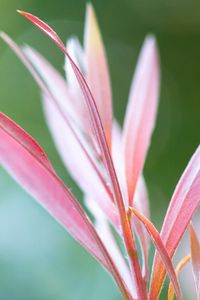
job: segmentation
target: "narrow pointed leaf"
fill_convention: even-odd
[[[79,126],[79,120],[77,120],[77,117],[75,103],[73,95],[71,94],[66,82],[59,72],[40,54],[34,49],[28,46],[26,46],[18,50],[22,51],[22,55],[25,55],[27,60],[31,63],[37,73],[38,74],[48,90],[54,97],[64,113],[68,115],[73,121],[73,122]]]
[[[95,132],[97,141],[99,146],[101,150],[101,154],[109,175],[115,196],[121,215],[123,210],[125,216],[125,212],[121,193],[116,175],[113,164],[110,154],[102,124],[96,104],[92,94],[84,78],[79,69],[70,56],[65,47],[64,44],[58,36],[56,32],[48,25],[35,16],[27,12],[19,11],[19,13],[29,20],[37,27],[54,41],[65,55],[68,57],[82,91],[90,114],[91,122]]]
[[[125,116],[123,133],[124,145],[125,166],[128,188],[129,200],[129,204],[132,205],[132,201],[137,182],[142,170],[149,146],[156,116],[158,102],[159,86],[159,64],[155,38],[151,36],[146,38],[140,55],[130,92],[126,114]]]
[[[19,12],[28,19],[55,42],[63,53],[67,56],[70,62],[82,91],[85,101],[87,105],[91,122],[91,125],[94,131],[97,144],[99,148],[101,155],[102,161],[108,174],[108,180],[110,185],[111,185],[114,197],[114,200],[118,209],[124,240],[129,257],[129,261],[131,266],[132,273],[135,278],[137,282],[137,289],[138,297],[146,299],[146,292],[145,287],[140,268],[138,257],[136,250],[135,242],[133,236],[129,223],[127,219],[123,200],[119,184],[114,167],[111,157],[111,154],[107,143],[105,134],[98,110],[95,101],[86,81],[83,76],[79,69],[70,56],[65,47],[63,43],[55,32],[47,25],[36,17],[28,13]]]
[[[192,264],[194,277],[196,286],[197,298],[199,300],[200,298],[200,244],[196,233],[192,224],[191,222],[190,227],[190,238],[191,252]]]
[[[97,105],[98,110],[101,118],[105,133],[107,142],[110,149],[111,149],[112,113],[112,106],[111,85],[109,76],[108,67],[105,51],[101,35],[93,8],[91,4],[87,5],[84,39],[85,62],[86,66],[86,79],[89,86],[91,90]]]
[[[19,58],[29,71],[37,83],[41,90],[43,96],[45,116],[46,116],[47,122],[51,131],[58,150],[62,158],[70,173],[75,180],[84,191],[90,192],[98,195],[97,199],[101,199],[101,207],[113,225],[119,230],[119,218],[113,203],[111,202],[112,195],[108,187],[105,183],[100,171],[94,160],[93,156],[83,137],[83,135],[72,126],[73,121],[70,117],[71,124],[69,121],[68,116],[70,101],[68,101],[69,94],[62,79],[56,70],[40,55],[34,50],[29,47],[24,48],[24,53],[9,36],[2,32],[0,35],[3,39]],[[92,175],[87,177],[88,172]],[[102,185],[102,189],[98,187]]]
[[[84,152],[82,150],[77,140],[74,136],[70,129],[64,121],[60,116],[59,112],[55,110],[53,103],[49,101],[48,97],[44,95],[43,98],[43,103],[44,111],[48,126],[51,132],[54,141],[64,163],[72,177],[78,184],[84,193],[90,193],[93,197],[93,201],[97,201],[101,208],[104,212],[111,223],[119,230],[119,218],[118,213],[114,204],[111,200],[113,196],[110,192],[110,190],[106,185],[104,178],[102,178],[101,170],[98,168],[98,164],[94,161],[94,164],[91,164]],[[88,146],[84,140],[81,142],[84,143],[84,147],[92,158],[92,154]],[[81,138],[79,133],[77,131],[77,135]],[[94,165],[97,167],[94,170]],[[96,172],[98,169],[98,173]]]
[[[149,235],[153,242],[159,254],[166,269],[173,284],[177,297],[178,300],[182,299],[181,293],[179,285],[173,265],[171,259],[168,254],[166,249],[157,230],[154,226],[147,218],[134,208],[130,208],[132,213],[142,222],[149,234]]]
[[[45,207],[59,222],[63,224],[66,229],[87,248],[92,250],[94,255],[96,250],[98,256],[102,257],[99,250],[94,238],[90,232],[90,227],[93,231],[92,226],[78,203],[70,192],[56,175],[43,151],[40,147],[28,134],[9,118],[2,113],[0,113],[0,135],[1,139],[0,152],[1,163],[22,185],[26,189],[37,198],[41,205]]]
[[[98,195],[98,197],[93,197],[101,202],[101,206],[108,218],[117,229],[119,229],[119,218],[116,209],[112,200],[113,195],[106,184],[97,161],[82,133],[75,127],[73,131],[71,129],[62,117],[59,110],[56,109],[54,104],[45,93],[43,96],[43,107],[48,126],[52,134],[54,141],[64,163],[72,176],[85,193],[89,192],[93,195]],[[70,107],[74,105],[74,97],[67,88],[66,84],[58,72],[36,51],[28,46],[23,49],[26,56],[35,68],[46,84],[51,94],[52,94],[63,111],[67,112]],[[70,111],[72,117],[71,124],[74,125],[75,113],[76,108],[72,107]],[[89,156],[85,154],[86,152],[90,155]],[[77,111],[76,115],[80,115]],[[86,151],[82,151],[84,147]]]
[[[112,273],[122,292],[127,299],[131,299],[125,285],[100,239],[97,234],[95,229],[85,213],[70,191],[56,175],[42,150],[36,142],[22,129],[15,123],[2,113],[0,113],[0,163],[27,191],[35,197],[38,201],[59,223],[63,225],[65,229],[89,251],[94,256],[103,264],[108,271]]]
[[[178,275],[179,273],[182,269],[189,261],[192,258],[190,257],[192,256],[188,255],[184,257],[178,264],[175,270],[175,271],[178,279]],[[168,290],[168,300],[173,300],[174,298],[174,286],[173,288],[172,282],[170,282]]]
[[[94,163],[92,165],[87,158],[80,144],[80,140],[92,160],[95,160],[94,156],[90,149],[77,125],[77,115],[79,115],[74,107],[74,99],[69,90],[66,83],[59,73],[35,50],[29,47],[24,47],[23,51],[26,57],[33,66],[46,85],[50,95],[49,96],[46,91],[42,90],[44,102],[44,110],[48,125],[51,130],[54,140],[64,162],[69,169],[72,175],[82,188],[87,190],[90,186],[94,185],[93,180],[89,186],[89,184],[85,185],[84,180],[90,183],[90,179],[96,178],[98,174],[95,174]],[[75,129],[72,131],[68,123],[61,115],[61,111],[69,116],[71,126]],[[55,106],[54,102],[51,101],[50,96],[51,94],[54,98],[60,107],[59,111]],[[88,178],[87,178],[86,174],[94,174]],[[100,181],[97,186],[101,185]],[[74,133],[76,130],[76,136]]]
[[[30,21],[36,26],[50,37],[59,47],[62,46],[63,48],[65,47],[64,44],[60,38],[57,34],[51,27],[41,20],[35,16],[29,13],[19,10],[17,10],[17,12],[26,18]]]
[[[190,222],[192,217],[196,211],[200,204],[200,147],[198,147],[185,170],[177,186],[173,195],[165,218],[163,224],[161,232],[161,238],[165,246],[170,257],[172,257],[177,248],[180,241],[186,229]],[[150,287],[150,299],[154,300],[158,298],[166,273],[164,266],[160,258],[158,253],[155,253],[153,266],[152,271],[152,275]]]

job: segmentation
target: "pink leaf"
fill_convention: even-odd
[[[93,201],[96,201],[104,212],[113,225],[119,230],[119,226],[120,227],[118,214],[115,206],[111,199],[112,199],[112,194],[110,194],[109,189],[102,182],[104,179],[101,180],[93,166],[87,158],[85,154],[82,150],[79,144],[70,129],[61,117],[58,111],[56,111],[53,105],[49,99],[44,94],[43,99],[45,116],[49,127],[58,150],[64,163],[71,175],[78,184],[84,193],[88,193],[92,195]],[[91,150],[86,143],[81,137],[77,131],[77,134],[82,141],[84,147],[92,158]],[[93,161],[100,174],[102,177],[100,168],[98,166],[97,162]]]
[[[133,208],[130,208],[134,215],[143,223],[151,238],[157,250],[167,271],[174,286],[175,291],[178,299],[182,299],[181,293],[178,281],[177,280],[176,274],[171,260],[159,234],[159,233],[152,223],[143,215],[140,212]]]
[[[85,99],[86,104],[87,104],[91,120],[91,122],[95,132],[98,144],[101,150],[101,154],[109,175],[110,175],[110,178],[118,206],[120,212],[124,211],[124,217],[125,213],[121,193],[111,157],[110,154],[102,124],[97,108],[95,101],[87,84],[77,65],[76,65],[67,51],[63,43],[56,33],[52,28],[35,16],[27,12],[17,11],[22,15],[30,21],[37,27],[54,41],[65,55],[67,56],[70,62],[76,76],[78,82],[80,86]]]
[[[173,195],[167,212],[164,220],[161,232],[161,238],[167,250],[170,257],[172,257],[193,215],[200,204],[200,148],[199,146],[191,159],[180,180],[177,186]],[[154,300],[158,298],[166,273],[162,262],[159,257],[158,253],[155,253],[153,266],[152,271],[152,275],[150,289],[150,299]]]
[[[62,41],[55,31],[48,25],[44,22],[35,16],[29,13],[19,10],[17,10],[17,12],[26,18],[30,21],[42,31],[48,35],[58,46],[63,48],[64,49],[65,47]]]
[[[35,16],[29,13],[19,11],[19,13],[25,17],[29,20],[56,43],[61,50],[68,58],[70,62],[85,99],[89,112],[91,120],[91,123],[94,129],[99,147],[100,147],[102,157],[109,175],[113,190],[113,191],[119,212],[122,223],[122,227],[127,225],[124,224],[127,222],[126,217],[125,207],[124,206],[120,188],[112,161],[110,152],[107,144],[105,135],[99,114],[96,106],[95,101],[87,84],[83,76],[78,68],[65,48],[63,43],[55,32],[51,28],[51,27],[46,24]]]
[[[154,126],[158,103],[159,85],[159,69],[158,56],[154,37],[150,36],[146,38],[146,39],[140,55],[130,92],[127,110],[124,122],[124,129],[123,133],[124,145],[125,166],[128,188],[129,200],[130,206],[132,201],[138,179],[142,171],[149,146],[152,133]]]
[[[80,127],[79,120],[77,120],[76,108],[74,104],[74,98],[69,89],[66,82],[59,72],[40,54],[34,49],[28,46],[18,49],[25,57],[33,67],[44,83],[49,92],[53,95],[64,114],[69,116],[72,121]],[[25,65],[27,68],[27,63],[23,62]],[[15,52],[16,46],[14,50],[13,46],[12,49]]]
[[[92,228],[92,226],[78,203],[70,192],[56,175],[51,166],[45,154],[36,142],[21,128],[6,116],[2,113],[0,113],[0,131],[1,141],[0,150],[1,164],[6,167],[13,176],[32,194],[37,198],[39,202],[49,210],[51,214],[55,216],[68,230],[77,239],[87,248],[96,249],[97,253],[99,252],[98,248],[95,244],[87,227]]]
[[[97,105],[98,110],[101,118],[109,148],[111,149],[111,142],[112,120],[112,103],[111,86],[108,69],[105,50],[103,44],[101,35],[93,8],[91,4],[88,4],[87,7],[85,27],[84,42],[85,57],[86,69],[86,77],[88,85],[89,85]]]
[[[87,216],[77,201],[69,190],[58,177],[53,170],[45,154],[36,142],[21,128],[6,116],[2,113],[0,113],[0,162],[25,189],[35,197],[38,201],[59,223],[63,225],[72,236],[77,240],[112,273],[123,294],[127,296],[129,294],[117,270],[95,230],[95,229]]]
[[[50,129],[59,152],[71,174],[75,179],[76,181],[84,191],[88,191],[88,188],[97,187],[102,185],[101,181],[99,180],[94,168],[94,163],[98,169],[96,159],[78,126],[77,116],[79,116],[74,106],[74,97],[70,92],[65,81],[57,71],[35,50],[29,47],[25,47],[23,51],[29,61],[34,67],[46,85],[50,94],[54,97],[60,108],[60,110],[56,109],[54,102],[52,102],[49,95],[47,95],[46,91],[42,91],[44,102],[44,110],[48,125]],[[59,111],[61,110],[69,117],[71,128]],[[79,141],[80,141],[89,155],[89,157],[94,161],[92,165],[81,146]],[[87,176],[88,172],[92,176]],[[74,131],[70,130],[73,126]],[[75,130],[76,135],[73,134]],[[100,169],[99,174],[100,176]]]
[[[146,299],[146,294],[144,282],[142,278],[138,257],[136,250],[135,242],[131,230],[130,225],[127,219],[123,200],[119,184],[114,167],[111,157],[111,154],[107,143],[106,138],[102,124],[96,104],[91,92],[82,74],[77,66],[74,62],[64,46],[63,42],[60,39],[56,33],[46,24],[40,20],[36,17],[28,13],[24,12],[19,12],[24,16],[54,41],[65,55],[67,56],[70,62],[80,87],[84,96],[85,101],[87,105],[91,122],[91,125],[94,131],[97,144],[100,150],[102,160],[106,170],[109,176],[109,180],[113,191],[114,199],[118,209],[124,240],[128,253],[133,276],[135,276],[137,283],[137,287],[138,297]]]
[[[190,227],[190,236],[191,252],[192,264],[194,277],[196,285],[197,296],[198,300],[200,299],[200,244],[196,233],[192,224],[191,222]]]
[[[111,200],[112,199],[112,195],[94,159],[93,155],[84,138],[81,132],[76,130],[76,126],[71,125],[75,123],[72,118],[75,117],[73,109],[69,109],[73,102],[70,97],[66,84],[57,71],[40,55],[34,50],[29,47],[24,48],[24,53],[5,33],[1,33],[0,35],[3,39],[15,53],[23,63],[29,71],[39,86],[43,95],[45,115],[59,152],[64,162],[72,176],[82,189],[84,191],[90,192],[95,196],[94,199],[101,199],[101,207],[113,225],[119,228],[119,218],[114,205]],[[87,176],[88,172],[91,176]],[[97,193],[99,197],[95,197]],[[71,114],[70,121],[68,120]]]

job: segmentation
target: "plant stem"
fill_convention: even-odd
[[[141,270],[139,262],[138,252],[136,246],[134,237],[132,232],[130,220],[126,214],[126,222],[124,222],[124,227],[123,231],[124,239],[125,244],[129,259],[130,266],[132,274],[135,280],[137,292],[138,300],[146,300],[147,298],[146,285],[144,279],[143,279]]]

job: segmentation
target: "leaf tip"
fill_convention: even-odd
[[[93,14],[94,12],[93,6],[91,2],[87,2],[86,7],[86,15]]]
[[[101,33],[100,35],[100,33],[96,16],[93,6],[90,2],[88,2],[86,8],[85,26],[85,35],[84,39],[87,40],[88,39],[96,45],[97,42],[97,44],[101,41],[99,41]],[[86,45],[86,40],[85,42]]]
[[[17,13],[19,13],[21,15],[25,16],[27,13],[25,11],[17,10],[16,9]]]
[[[34,19],[39,19],[30,13],[24,11],[18,10],[17,9],[17,13],[18,13],[30,21],[32,21],[34,24]]]
[[[4,41],[4,37],[7,35],[2,31],[0,31],[0,39],[1,37]]]
[[[10,45],[11,43],[11,39],[5,32],[1,31],[0,32],[0,37],[6,44]]]
[[[197,239],[196,233],[193,225],[191,221],[190,224],[189,228],[190,232],[190,236],[191,243],[192,245],[193,241]]]

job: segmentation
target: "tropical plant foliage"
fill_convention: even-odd
[[[66,57],[65,69],[66,79],[61,76],[50,63],[35,50],[27,46],[19,47],[4,33],[0,33],[3,39],[22,61],[34,78],[41,91],[45,117],[55,143],[66,167],[83,192],[85,203],[94,217],[93,223],[72,193],[57,175],[47,156],[34,139],[5,114],[0,113],[0,160],[1,164],[36,200],[84,247],[97,259],[114,278],[124,299],[158,299],[166,274],[170,276],[170,282],[168,298],[173,299],[175,291],[177,299],[182,299],[181,290],[177,277],[180,270],[189,261],[190,256],[185,257],[175,269],[173,265],[172,258],[200,202],[200,147],[196,150],[177,185],[159,233],[150,220],[147,187],[142,173],[156,118],[160,82],[158,53],[155,38],[149,35],[145,40],[132,82],[123,126],[121,129],[112,112],[112,95],[107,60],[101,36],[92,6],[88,4],[87,8],[83,47],[75,37],[68,40],[66,47],[55,31],[45,23],[32,14],[18,11],[51,39],[60,49]],[[200,299],[200,245],[194,229],[190,224],[191,248],[191,256],[198,299]],[[150,240],[154,243],[156,249],[152,269],[148,270],[148,259]],[[115,230],[120,237],[127,255],[123,256],[111,227]],[[139,241],[142,254],[142,266],[139,260],[139,250],[136,244],[136,235]]]

